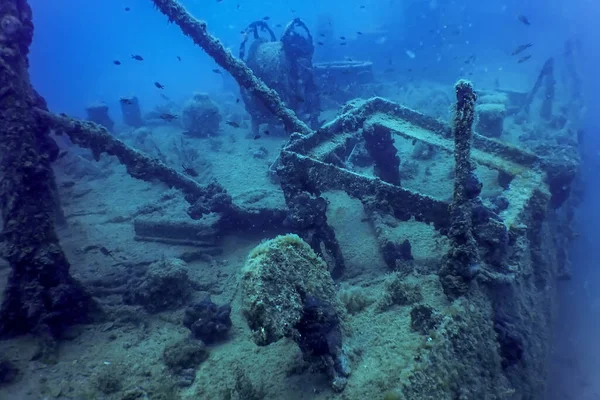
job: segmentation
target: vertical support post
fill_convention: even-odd
[[[0,337],[33,332],[45,339],[46,351],[55,349],[54,340],[70,325],[89,321],[94,311],[99,311],[98,306],[87,292],[69,273],[70,265],[60,245],[54,227],[55,202],[52,190],[54,177],[50,164],[58,156],[58,148],[49,136],[47,126],[38,122],[33,111],[34,107],[46,108],[44,101],[29,84],[27,56],[33,33],[31,10],[26,0],[0,0],[0,22],[3,32],[0,36],[0,122],[0,206],[3,223],[2,237],[5,244],[4,258],[9,262],[11,269],[0,310]]]
[[[472,126],[475,114],[475,104],[477,97],[470,82],[461,79],[455,86],[457,100],[453,131],[455,146],[454,152],[455,162],[455,173],[453,202],[450,208],[451,223],[448,235],[451,245],[450,251],[444,258],[439,274],[445,294],[450,298],[454,298],[464,295],[468,291],[470,282],[480,270],[480,261],[476,239],[473,234],[472,209],[472,200],[479,196],[482,186],[473,172],[474,168],[471,161]]]

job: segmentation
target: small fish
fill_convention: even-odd
[[[300,96],[296,96],[296,101],[299,101],[297,102],[303,103],[305,101],[304,98],[303,98]]]
[[[256,135],[252,138],[255,140],[260,139],[261,135]]]
[[[92,245],[87,245],[83,250],[84,253],[87,253],[93,250],[98,250],[103,254],[112,257],[114,260],[115,258],[112,254],[106,247],[102,246]]]
[[[270,20],[270,17],[268,16],[266,16],[262,18],[265,22],[266,21]]]
[[[164,113],[160,115],[160,118],[169,122],[170,122],[178,118],[178,116],[173,114],[168,113]]]
[[[224,0],[217,0],[217,3],[219,3],[223,1]]]
[[[320,37],[324,37],[327,36],[323,33],[320,33],[319,35]]]
[[[345,42],[340,43],[341,46],[344,46],[348,44]]]
[[[124,104],[132,104],[134,103],[130,100],[132,99],[122,97],[121,99],[120,97],[120,102]]]
[[[268,136],[269,134],[270,136],[270,131],[266,130],[265,131],[264,129],[263,134]]]
[[[320,41],[318,41],[317,44],[322,46],[323,44],[324,46],[324,43]]]
[[[365,5],[361,5],[360,8],[360,9],[364,9],[367,7]]]
[[[177,61],[182,61],[182,60],[180,56],[176,56],[176,58],[179,60]]]
[[[121,65],[121,62],[119,60],[115,60],[112,62],[116,65]]]
[[[163,85],[158,82],[154,82],[154,85],[159,89],[164,89],[164,85]]]
[[[226,124],[230,126],[235,128],[239,128],[240,126],[237,122],[231,121],[227,121]]]
[[[282,24],[277,24],[276,27],[281,28],[282,26]]]
[[[57,160],[64,158],[68,153],[69,152],[65,150],[65,151],[60,152],[57,158]]]
[[[99,250],[103,255],[108,256],[109,256],[115,260],[117,259],[113,256],[113,255],[106,247],[102,246],[98,248],[100,249]]]
[[[525,44],[520,45],[510,54],[513,55],[513,56],[518,54],[531,47],[532,47],[532,43],[527,43]]]
[[[235,100],[236,104],[240,102],[240,98],[236,98],[236,102]]]
[[[164,94],[162,93],[160,93],[160,97],[165,100],[168,101],[170,101],[170,98]]]
[[[218,69],[214,69],[211,71],[217,74],[222,74],[222,72]]]
[[[131,56],[133,60],[134,59],[138,61],[142,61],[144,60],[142,56],[138,55],[136,55],[132,54]]]
[[[360,36],[364,34],[360,31],[355,32],[358,33],[356,34]]]
[[[344,36],[340,36],[341,41],[342,40],[346,40],[346,37]]]
[[[125,7],[125,9],[123,9],[127,12],[131,10],[130,7]]]
[[[531,58],[533,56],[529,55],[527,55],[522,57],[517,60],[517,64],[518,62],[519,64],[525,62]]]
[[[182,165],[183,171],[186,174],[192,177],[198,177],[199,175],[197,171],[192,167],[187,167],[189,166]]]
[[[528,18],[524,15],[518,15],[518,20],[524,24],[528,26],[532,25],[531,24]]]

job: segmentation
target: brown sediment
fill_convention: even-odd
[[[168,17],[170,22],[176,23],[185,35],[189,37],[209,55],[219,65],[230,73],[236,80],[240,86],[248,90],[262,102],[268,110],[281,120],[288,131],[308,134],[313,131],[296,116],[294,112],[285,106],[277,92],[267,87],[263,81],[254,75],[251,69],[241,60],[233,56],[229,50],[225,48],[219,40],[208,32],[206,23],[195,18],[178,2],[174,0],[152,0],[155,6]]]

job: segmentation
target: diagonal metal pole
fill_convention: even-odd
[[[208,32],[206,23],[195,18],[176,0],[152,0],[155,6],[168,17],[170,22],[177,24],[185,35],[189,37],[209,55],[219,65],[234,77],[240,86],[250,91],[271,112],[282,121],[288,132],[297,132],[303,134],[309,134],[313,131],[296,116],[293,111],[287,108],[275,90],[271,89],[253,73],[243,61],[233,56],[229,50],[225,48],[219,40]]]

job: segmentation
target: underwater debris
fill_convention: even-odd
[[[455,86],[457,100],[453,131],[455,146],[454,151],[455,165],[454,198],[450,211],[451,223],[448,233],[451,245],[451,249],[445,257],[439,273],[439,277],[445,294],[450,298],[454,298],[464,295],[468,291],[470,281],[475,277],[470,273],[469,266],[479,262],[478,246],[473,231],[472,201],[478,196],[481,190],[481,184],[473,173],[474,168],[471,160],[472,128],[475,117],[475,104],[477,96],[471,83],[461,79]]]
[[[408,239],[406,239],[400,243],[389,241],[383,245],[381,249],[384,260],[390,269],[394,271],[402,269],[405,263],[413,260],[411,249],[411,245]]]
[[[87,118],[88,120],[103,126],[109,131],[112,132],[114,128],[114,122],[111,118],[109,114],[109,107],[104,103],[97,103],[86,107]]]
[[[138,128],[144,125],[144,123],[138,99],[135,95],[131,97],[121,97],[120,102],[121,110],[123,121],[126,125]]]
[[[299,115],[305,116],[305,122],[309,123],[316,130],[320,106],[319,94],[315,82],[313,65],[312,60],[314,47],[311,34],[306,25],[299,18],[295,18],[286,27],[279,41],[277,41],[273,32],[264,21],[255,21],[246,28],[247,37],[243,40],[240,46],[239,57],[244,60],[250,69],[269,87],[275,90],[286,104]],[[253,91],[242,88],[241,94],[246,108],[252,119],[252,134],[258,134],[261,124],[272,123],[275,117],[262,103],[255,98]],[[246,55],[246,44],[249,39],[250,33],[254,41]],[[269,63],[264,63],[265,55],[277,51],[277,56],[268,56]],[[302,69],[292,68],[289,60],[293,60],[293,64],[303,65]],[[260,37],[259,32],[268,32],[268,39]]]
[[[440,322],[441,316],[437,315],[431,307],[424,305],[418,305],[413,307],[410,313],[411,321],[411,329],[423,335],[429,335],[432,330],[436,329]]]
[[[72,325],[89,322],[102,313],[100,307],[84,288],[70,273],[70,264],[62,248],[55,230],[55,211],[59,208],[55,177],[51,164],[59,156],[59,147],[49,134],[51,129],[36,118],[32,108],[36,106],[47,111],[46,102],[31,85],[28,70],[29,62],[28,55],[34,32],[30,6],[27,1],[16,2],[4,1],[1,8],[2,64],[0,71],[0,81],[10,86],[0,88],[0,110],[2,114],[2,127],[0,131],[0,154],[9,156],[0,157],[0,173],[3,189],[0,194],[0,202],[2,206],[2,227],[3,257],[12,268],[8,277],[0,310],[0,336],[4,337],[32,332],[44,337],[42,344],[44,355],[51,351],[55,355],[58,348],[55,341]]]
[[[164,348],[162,356],[164,362],[171,372],[178,374],[190,369],[194,370],[203,362],[208,358],[209,354],[208,350],[203,342],[186,338],[170,344]],[[193,378],[191,383],[193,383]]]
[[[183,6],[174,0],[152,0],[157,8],[173,22],[180,26],[183,32],[188,36],[221,66],[233,76],[241,87],[252,90],[253,94],[265,105],[267,109],[280,119],[289,132],[298,132],[305,135],[313,131],[299,119],[284,104],[276,91],[268,87],[248,68],[244,62],[236,58],[227,50],[223,46],[219,40],[214,37],[208,32],[206,23],[197,20],[187,12]]]
[[[181,112],[181,124],[189,136],[200,138],[218,136],[222,119],[220,111],[216,103],[212,100],[208,94],[204,93],[195,93],[184,105]]]
[[[185,267],[186,263],[182,260],[171,258],[155,262],[149,266],[145,275],[140,278],[133,278],[128,282],[126,291],[123,295],[123,300],[125,304],[132,304],[141,305],[144,309],[150,313],[156,313],[162,311],[175,309],[184,305],[190,298],[192,291],[192,284],[189,278]]]
[[[476,106],[477,122],[475,127],[478,134],[492,138],[497,138],[503,135],[502,134],[504,129],[504,121],[506,114],[506,106],[503,104],[496,104],[490,103],[488,104],[480,104]]]
[[[342,334],[340,318],[337,311],[332,305],[308,294],[303,301],[303,310],[301,320],[294,326],[298,334],[293,336],[307,361],[311,362],[321,368],[330,378],[332,382],[332,389],[337,392],[342,392],[347,383],[347,379],[351,372],[347,359],[342,349]]]
[[[228,214],[230,220],[245,227],[256,223],[256,226],[264,226],[265,221],[272,224],[284,218],[280,215],[267,216],[263,213],[250,212],[233,205],[230,197],[220,185],[214,183],[204,186],[155,159],[131,148],[121,141],[108,133],[105,128],[93,123],[81,121],[53,114],[41,109],[34,109],[40,122],[52,127],[57,131],[68,135],[73,143],[91,149],[96,160],[103,153],[114,155],[127,167],[127,172],[135,178],[150,181],[161,181],[183,192],[187,201],[192,205],[189,212],[191,217],[197,219],[211,212],[223,213]]]
[[[343,314],[343,306],[337,298],[334,283],[323,260],[318,257],[308,244],[297,235],[289,234],[262,243],[251,252],[243,268],[241,285],[242,293],[243,313],[252,332],[255,343],[263,347],[286,337],[292,338],[298,343],[306,358],[327,373],[331,380],[334,390],[342,391],[350,372],[342,346],[342,337],[339,317]]]
[[[376,310],[379,312],[385,312],[393,306],[408,306],[423,300],[421,289],[417,286],[413,284],[405,283],[403,279],[403,274],[399,272],[393,272],[386,280],[384,286],[385,290],[377,304]]]
[[[212,344],[226,340],[228,337],[228,333],[232,325],[230,316],[231,308],[228,304],[217,306],[208,296],[201,301],[186,308],[183,321],[183,325],[189,328],[195,338],[200,339],[207,344]]]

